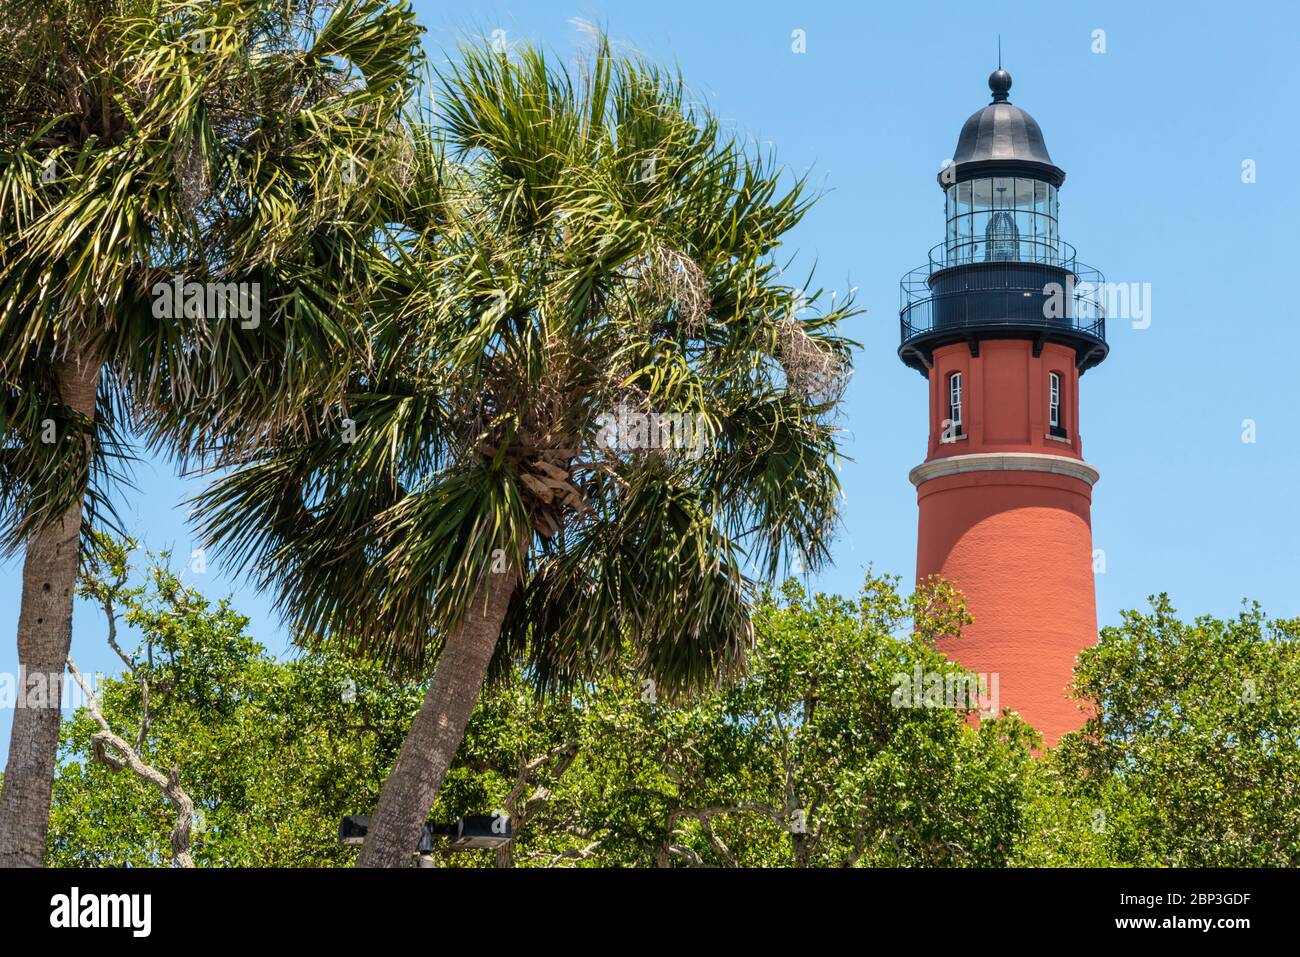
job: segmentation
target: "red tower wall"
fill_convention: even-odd
[[[1081,459],[1077,422],[1078,386],[1073,349],[1046,343],[1037,357],[1029,340],[982,341],[975,357],[965,343],[935,350],[932,372],[930,457],[912,473],[919,490],[918,580],[937,573],[955,582],[964,592],[974,621],[959,638],[942,641],[940,648],[973,672],[998,676],[999,706],[1013,708],[1040,731],[1050,747],[1062,733],[1081,727],[1084,716],[1066,692],[1078,651],[1095,643],[1097,635],[1090,521],[1091,487],[1098,474]],[[963,438],[943,443],[943,420],[948,417],[947,380],[952,371],[963,372]],[[1048,373],[1060,374],[1065,440],[1048,435]]]

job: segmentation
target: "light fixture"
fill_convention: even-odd
[[[425,823],[417,846],[412,852],[424,856],[428,855],[440,844],[451,850],[494,849],[508,844],[513,838],[512,823],[508,815],[499,813],[490,815],[467,815],[450,824]],[[340,826],[339,841],[342,846],[363,846],[371,820],[371,815],[350,815],[343,818]]]

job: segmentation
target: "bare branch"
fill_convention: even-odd
[[[102,712],[96,697],[72,659],[69,655],[67,661],[70,672],[85,696],[86,706],[102,730],[93,736],[95,757],[117,770],[127,766],[140,778],[155,785],[176,809],[176,823],[171,833],[173,865],[183,868],[193,868],[193,863],[190,851],[191,831],[194,809],[193,801],[180,785],[177,769],[170,769],[166,775],[143,762],[135,748],[113,732]],[[106,751],[110,746],[121,754],[120,758]]]
[[[147,734],[150,722],[149,689],[148,677],[142,677],[140,681],[142,701],[142,709],[141,720],[136,739],[135,747],[137,751],[142,748]]]
[[[527,800],[521,801],[528,788],[535,773],[555,761],[554,776],[558,778],[564,774],[575,760],[579,752],[579,741],[570,740],[529,761],[520,755],[515,784],[504,800],[504,809],[512,821],[514,834],[517,838],[527,819],[548,801],[551,793],[550,789],[540,785],[535,788]],[[514,840],[496,850],[496,867],[512,867],[514,862]]]
[[[134,660],[125,653],[118,643],[116,626],[117,618],[115,607],[111,599],[105,596],[101,600],[107,622],[108,632],[107,640],[109,645],[124,663],[129,671],[134,674],[137,669]]]
[[[689,847],[681,845],[670,844],[667,848],[667,854],[674,857],[682,858],[688,861],[689,866],[698,867],[704,867],[706,866],[698,853]],[[660,866],[667,866],[666,863]]]

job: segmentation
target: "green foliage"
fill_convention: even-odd
[[[1163,595],[1149,614],[1130,613],[1081,656],[1077,685],[1096,712],[1086,728],[1034,758],[1037,735],[1013,715],[971,725],[960,708],[898,706],[899,675],[962,675],[932,644],[968,620],[958,594],[942,582],[929,583],[905,600],[892,579],[869,575],[858,600],[806,594],[793,582],[765,596],[755,611],[756,642],[747,673],[702,693],[671,695],[641,676],[627,659],[566,694],[540,696],[533,677],[518,666],[482,698],[431,817],[436,822],[505,810],[514,822],[516,841],[502,852],[441,853],[447,866],[1295,866],[1299,815],[1297,621],[1269,621],[1253,606],[1235,619],[1179,622]],[[276,662],[247,633],[247,621],[225,602],[210,603],[156,560],[142,575],[130,570],[132,544],[101,539],[79,589],[140,640],[126,656],[133,669],[99,684],[101,704],[115,732],[136,741],[148,683],[149,721],[139,751],[157,769],[175,768],[203,818],[193,840],[196,865],[337,866],[351,863],[356,852],[336,846],[340,817],[371,810],[423,692],[419,684],[391,677],[377,665],[323,654]],[[154,786],[92,760],[93,720],[82,710],[65,728],[49,848],[52,864],[157,865],[169,862],[173,813]],[[791,827],[796,810],[804,813],[805,834]]]
[[[793,583],[763,601],[756,614],[756,647],[747,673],[729,686],[684,701],[648,701],[650,686],[624,678],[603,682],[584,705],[590,718],[576,763],[553,795],[549,814],[565,818],[571,854],[599,841],[594,863],[730,866],[993,865],[1004,862],[1020,833],[1019,806],[1029,763],[1030,733],[1015,717],[986,722],[977,733],[955,709],[897,706],[893,693],[897,675],[911,675],[918,664],[926,673],[961,673],[917,635],[941,616],[933,604],[952,610],[932,589],[919,593],[911,608],[898,598],[893,580],[870,577],[859,601],[806,595]],[[520,841],[519,856],[555,854],[565,842],[552,830]],[[912,609],[930,610],[936,618],[913,622]]]
[[[752,640],[745,567],[774,572],[792,554],[814,568],[822,559],[836,516],[838,433],[831,423],[852,346],[835,329],[858,310],[783,281],[775,253],[812,201],[804,186],[693,103],[681,80],[638,58],[618,53],[600,36],[584,70],[571,72],[536,47],[467,46],[435,79],[438,115],[409,111],[414,167],[422,172],[389,211],[383,279],[370,300],[370,348],[351,376],[345,402],[352,438],[315,423],[337,421],[333,395],[307,397],[298,429],[240,459],[197,503],[204,535],[274,590],[304,644],[374,655],[393,667],[425,668],[497,562],[520,576],[498,647],[496,674],[525,659],[530,675],[548,686],[573,688],[624,656],[664,686],[700,688],[737,667]],[[701,427],[699,453],[601,447],[602,418],[622,409],[686,416]]]
[[[1145,866],[1228,867],[1300,865],[1300,619],[1269,620],[1255,604],[1228,621],[1206,616],[1190,622],[1179,621],[1166,595],[1158,596],[1149,613],[1125,612],[1122,626],[1103,628],[1098,646],[1083,651],[1076,675],[1077,694],[1092,705],[1093,715],[1084,730],[1062,739],[1048,770],[1048,793],[1056,798],[1055,823],[1028,860],[1050,862],[1080,846],[1089,862]]]
[[[277,430],[302,393],[339,393],[361,336],[360,309],[370,287],[382,201],[403,173],[399,117],[418,68],[418,27],[406,0],[211,0],[0,0],[0,549],[17,547],[28,534],[85,497],[90,527],[112,516],[108,503],[125,451],[118,423],[129,422],[160,448],[184,457],[256,441]],[[258,285],[262,316],[252,325],[207,308],[158,315],[156,288],[177,280]],[[55,375],[64,360],[81,371],[104,372],[93,417],[66,406]]]
[[[400,116],[419,70],[418,28],[408,0],[0,0],[0,555],[16,550],[55,522],[81,528],[83,550],[93,530],[116,525],[111,503],[127,478],[128,436],[187,463],[257,445],[300,419],[302,396],[342,395],[354,358],[367,347],[362,310],[373,284],[385,198],[397,194],[407,171]],[[47,615],[19,637],[20,658],[58,661],[68,646],[57,621]],[[45,736],[37,753],[22,749],[44,774],[52,762],[53,736]],[[45,587],[67,597],[74,570],[66,564]],[[14,813],[4,830],[41,829],[40,816],[23,821]]]
[[[508,851],[443,854],[448,865],[739,865],[743,866],[984,865],[1003,863],[1022,833],[1021,808],[1031,769],[1027,728],[1010,716],[973,729],[953,709],[894,706],[895,674],[923,670],[956,673],[922,636],[964,616],[941,588],[922,589],[910,604],[900,599],[891,580],[872,577],[858,601],[806,596],[793,583],[763,601],[756,614],[757,638],[750,671],[726,686],[678,699],[663,694],[628,662],[565,696],[541,697],[520,669],[482,698],[431,819],[445,822],[470,813],[509,812],[519,837]],[[157,561],[140,577],[128,568],[130,543],[102,542],[80,592],[116,615],[140,643],[127,657],[133,670],[99,684],[102,707],[115,731],[136,741],[147,683],[149,723],[139,746],[146,763],[174,769],[202,815],[193,839],[197,865],[344,865],[355,852],[336,847],[339,818],[371,809],[421,695],[419,686],[394,679],[375,666],[325,655],[277,663],[246,633],[246,621],[225,602],[210,603]],[[94,761],[90,738],[97,727],[83,710],[65,728],[49,847],[49,863],[158,865],[168,861],[172,813],[154,787]],[[797,810],[806,817],[806,830],[792,826]]]
[[[135,585],[125,582],[125,549],[109,543],[83,582],[80,593],[110,607],[141,641],[129,654],[133,670],[99,683],[97,697],[113,729],[137,747],[144,761],[162,770],[175,768],[197,811],[192,851],[197,866],[321,866],[344,863],[348,857],[335,840],[341,816],[372,805],[419,701],[420,689],[388,680],[373,666],[324,656],[277,662],[246,633],[247,621],[224,601],[211,603],[167,569],[164,555]],[[92,735],[100,729],[84,709],[64,726],[48,847],[49,864],[76,866],[164,865],[171,857],[168,837],[175,815],[153,785],[93,760]],[[147,686],[149,720],[142,738],[143,690]]]

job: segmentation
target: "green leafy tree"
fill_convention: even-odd
[[[104,610],[113,646],[123,658],[124,673],[100,682],[95,695],[108,725],[152,767],[173,773],[193,803],[188,852],[197,866],[329,866],[351,861],[351,854],[337,846],[340,818],[375,798],[420,697],[418,687],[390,679],[374,664],[321,655],[277,662],[247,632],[248,621],[225,601],[213,603],[181,581],[161,555],[139,574],[132,574],[127,561],[134,543],[102,542],[92,555],[80,591]],[[122,769],[96,740],[102,727],[84,707],[64,727],[62,753],[56,785],[46,863],[55,866],[159,866],[171,859],[175,811],[152,784]]]
[[[859,601],[805,595],[792,583],[763,602],[755,613],[756,643],[747,673],[729,686],[682,702],[658,698],[652,687],[631,677],[600,682],[583,704],[585,720],[575,765],[550,793],[549,832],[523,835],[517,855],[638,866],[741,866],[996,865],[1005,863],[1020,838],[1033,732],[1015,717],[984,722],[977,732],[963,720],[970,708],[900,698],[896,691],[919,672],[942,681],[967,675],[932,649],[932,637],[959,629],[966,616],[958,598],[943,585],[922,589],[908,602],[898,597],[893,580],[870,577]]]
[[[752,641],[746,568],[773,573],[792,552],[812,569],[823,559],[835,516],[837,432],[828,420],[838,401],[850,346],[833,329],[854,311],[847,301],[817,308],[818,295],[784,284],[773,253],[809,206],[802,180],[783,188],[781,171],[724,133],[676,79],[637,59],[616,56],[602,38],[591,63],[576,82],[535,49],[466,48],[440,80],[441,126],[416,128],[416,176],[391,226],[392,271],[373,299],[372,349],[345,396],[350,434],[295,433],[262,443],[198,501],[204,533],[275,589],[295,631],[309,646],[361,653],[416,670],[437,661],[427,694],[382,794],[360,864],[393,866],[407,861],[451,764],[490,668],[503,675],[517,659],[547,689],[569,688],[625,654],[666,690],[699,688],[739,668]],[[323,410],[308,405],[302,420],[318,421]]]
[[[0,550],[25,552],[17,654],[28,680],[59,688],[70,641],[72,602],[84,530],[112,516],[105,507],[125,455],[123,421],[137,425],[145,439],[184,458],[216,445],[235,448],[274,436],[299,409],[300,394],[340,394],[358,336],[359,303],[364,302],[384,195],[399,188],[400,127],[394,125],[418,67],[417,28],[406,0],[212,0],[0,0]],[[39,865],[44,848],[59,731],[58,691],[16,711],[0,809],[0,866]]]
[[[830,867],[861,866],[1290,866],[1295,854],[1295,621],[1271,622],[1253,608],[1231,621],[1178,622],[1163,597],[1150,615],[1131,613],[1083,658],[1079,679],[1100,718],[1056,749],[1034,755],[1038,737],[1014,715],[970,725],[968,704],[902,694],[918,674],[941,685],[967,675],[933,650],[933,639],[961,628],[966,619],[959,596],[939,582],[902,599],[892,579],[870,576],[858,600],[806,595],[792,583],[765,598],[754,611],[755,643],[747,673],[720,687],[670,696],[642,676],[629,656],[564,696],[538,694],[533,675],[519,663],[482,695],[432,811],[435,822],[503,811],[511,818],[514,840],[497,851],[437,852],[442,866]],[[185,851],[197,866],[347,866],[357,852],[337,845],[339,819],[372,807],[424,692],[419,682],[394,676],[376,662],[323,653],[277,662],[247,633],[247,622],[226,602],[210,602],[170,571],[164,556],[137,573],[129,568],[131,544],[100,539],[80,585],[81,594],[102,609],[125,670],[96,688],[103,724],[86,708],[65,725],[47,857],[49,864],[157,866],[177,859],[178,808],[156,782],[127,771],[103,747],[104,724],[147,765],[173,778],[192,803]]]
[[[978,732],[962,720],[964,709],[902,706],[897,699],[898,674],[961,674],[930,648],[930,638],[960,625],[964,614],[945,589],[931,589],[904,603],[887,579],[872,578],[859,601],[805,596],[793,585],[766,600],[755,613],[756,641],[750,675],[729,686],[669,698],[640,674],[630,658],[565,696],[539,696],[531,676],[519,666],[482,696],[433,810],[434,821],[505,811],[516,839],[496,852],[442,853],[438,859],[448,866],[838,866],[999,864],[1019,839],[1030,740],[1014,717],[986,723]],[[336,866],[352,862],[354,851],[337,847],[338,820],[373,803],[422,695],[417,683],[394,678],[375,663],[317,654],[277,663],[247,633],[247,621],[225,602],[213,603],[182,583],[161,557],[137,574],[129,569],[130,545],[100,539],[80,592],[102,608],[126,670],[98,685],[97,696],[106,723],[151,766],[173,774],[194,804],[188,851],[197,866]],[[120,769],[95,746],[102,725],[85,709],[66,725],[48,852],[51,865],[162,865],[172,858],[177,812],[150,782]],[[807,810],[806,828],[791,828],[792,811]]]
[[[1077,694],[1091,705],[1093,716],[1082,730],[1063,739],[1045,771],[1050,825],[1030,850],[1030,863],[1051,863],[1083,852],[1090,861],[1123,865],[1204,867],[1297,866],[1300,862],[1300,619],[1269,620],[1255,604],[1228,620],[1208,616],[1181,622],[1166,595],[1158,596],[1149,613],[1125,612],[1122,626],[1103,628],[1098,645],[1082,652],[1076,678]]]

